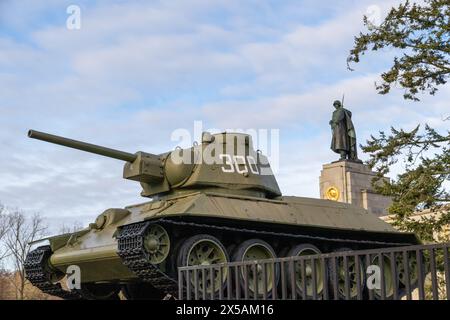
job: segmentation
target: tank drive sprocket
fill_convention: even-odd
[[[144,246],[144,238],[147,230],[156,221],[145,221],[142,222],[126,225],[119,228],[119,233],[117,237],[118,243],[118,254],[122,260],[124,265],[126,266],[139,277],[142,281],[150,283],[152,286],[166,294],[176,295],[178,289],[176,280],[171,278],[160,270],[157,265],[151,264],[149,255]]]

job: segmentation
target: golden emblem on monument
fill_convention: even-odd
[[[325,194],[326,198],[326,199],[336,201],[339,199],[340,193],[337,187],[332,186],[327,189]]]

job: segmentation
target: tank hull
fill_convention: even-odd
[[[176,280],[179,263],[180,248],[188,239],[200,234],[212,235],[222,243],[230,259],[238,246],[248,240],[257,238],[271,245],[277,256],[285,256],[291,247],[305,243],[312,244],[323,252],[331,252],[343,247],[353,250],[405,245],[418,243],[417,238],[412,234],[398,232],[388,224],[363,209],[351,205],[325,200],[297,197],[281,197],[274,200],[207,192],[192,192],[194,193],[166,198],[128,207],[124,209],[111,209],[104,212],[89,228],[73,234],[49,238],[52,253],[48,260],[52,268],[64,274],[69,266],[75,265],[81,268],[81,283],[111,283],[120,286],[126,283],[142,282],[153,283],[164,283],[158,289],[176,294],[173,284]],[[138,252],[129,246],[131,242],[144,243],[140,231],[155,225],[162,227],[170,240],[170,248],[166,257],[157,264],[149,263],[137,270],[127,252]],[[122,234],[130,235],[126,228],[136,230],[135,240]],[[144,250],[140,259],[149,259]],[[146,273],[147,269],[154,269],[154,273]],[[131,259],[137,259],[135,255]]]

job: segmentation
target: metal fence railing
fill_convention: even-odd
[[[450,243],[442,244],[423,245],[354,251],[350,251],[253,261],[231,262],[223,264],[180,267],[178,271],[179,299],[194,300],[235,300],[248,299],[263,300],[294,299],[311,300],[352,299],[356,300],[389,299],[427,300],[450,299],[450,274],[449,251]]]

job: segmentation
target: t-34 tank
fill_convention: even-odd
[[[316,253],[417,244],[414,234],[401,233],[362,208],[334,201],[282,195],[266,157],[253,148],[251,136],[238,133],[202,134],[202,144],[157,155],[144,152],[128,153],[31,130],[29,137],[124,161],[123,178],[139,182],[142,187],[141,196],[151,198],[148,202],[104,211],[84,230],[43,239],[47,242],[29,253],[25,265],[27,278],[42,291],[67,299],[116,299],[120,289],[128,299],[161,298],[168,294],[177,296],[177,266],[202,264],[206,265],[234,261],[265,259],[283,256],[309,255]],[[69,269],[79,268],[81,279],[81,290],[64,291],[58,282]],[[278,270],[267,270],[268,286],[258,285],[271,291],[272,277],[277,278]],[[222,284],[215,273],[211,278],[217,291],[221,285],[225,286],[228,274],[222,275]],[[317,282],[318,289],[324,285]]]

